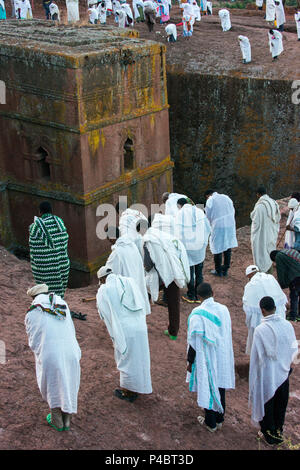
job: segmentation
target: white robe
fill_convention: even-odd
[[[262,7],[263,5],[263,0],[256,0],[256,6],[258,7]]]
[[[106,6],[102,7],[100,3],[98,6],[98,19],[100,20],[100,24],[106,24],[106,20],[107,12]]]
[[[125,10],[120,8],[121,9],[117,9],[116,12],[117,13],[119,14],[117,16],[118,20],[118,27],[125,28],[126,26],[126,14]]]
[[[286,230],[285,237],[284,249],[293,249],[295,242],[295,235],[294,231],[288,230]],[[293,229],[294,223],[294,219],[295,215],[299,208],[299,205],[292,210],[290,210],[287,220],[286,225],[286,226],[290,225]]]
[[[60,21],[60,14],[58,6],[54,3],[51,3],[49,6],[49,10],[51,15],[51,19],[52,17],[55,13],[59,16],[58,17],[57,21]]]
[[[95,21],[98,20],[99,13],[97,8],[94,5],[93,7],[88,9],[89,15],[89,20],[92,24],[96,24]]]
[[[143,0],[133,0],[132,5],[133,6],[134,18],[137,19],[140,17],[140,14],[138,9],[137,6],[141,6],[144,11],[144,5]]]
[[[252,221],[251,228],[251,244],[254,263],[259,269],[262,272],[266,272],[272,267],[272,261],[270,257],[270,252],[276,249],[276,245],[280,226],[279,222],[281,217],[279,207],[277,203],[267,195],[263,195],[259,199],[250,215]]]
[[[243,302],[243,309],[246,315],[246,323],[248,330],[248,334],[246,346],[246,354],[250,355],[253,340],[254,330],[260,324],[263,317],[261,311],[259,304],[261,299],[266,296],[272,297],[276,306],[276,314],[285,319],[286,311],[286,305],[288,300],[274,276],[258,272],[250,280],[246,285],[244,289]]]
[[[220,10],[219,11],[219,15],[223,32],[225,32],[231,29],[231,27],[230,12],[226,9],[222,9]]]
[[[294,14],[294,17],[296,24],[298,39],[300,39],[300,11],[298,11],[298,12]]]
[[[244,60],[248,63],[249,62],[251,62],[251,46],[248,37],[241,35],[238,36],[238,37],[243,59]]]
[[[233,248],[238,246],[236,235],[235,210],[232,201],[228,196],[214,192],[208,199],[206,203],[205,212],[211,225],[211,235],[209,240],[211,252],[215,254],[221,253],[232,247]]]
[[[256,425],[264,418],[264,404],[270,400],[274,395],[279,386],[288,378],[291,364],[298,351],[298,346],[293,327],[288,321],[275,314],[265,317],[259,326],[255,329],[250,359],[249,384],[249,405],[252,409],[252,421]]]
[[[274,21],[275,19],[275,4],[274,0],[266,0],[266,21]]]
[[[185,195],[176,193],[170,193],[168,198],[165,203],[165,214],[168,215],[172,215],[175,217],[179,210],[179,209],[177,206],[177,201],[182,198],[188,198]]]
[[[152,393],[152,389],[150,369],[150,356],[146,318],[146,313],[144,309],[144,302],[140,292],[136,284],[133,279],[113,274],[107,276],[106,283],[100,286],[97,295],[97,307],[99,312],[100,318],[104,320],[109,334],[113,342],[114,348],[114,354],[117,367],[120,372],[120,386],[128,390],[139,393],[148,394]]]
[[[48,402],[50,409],[56,408],[60,408],[66,413],[77,413],[77,398],[80,382],[80,365],[81,351],[76,339],[76,335],[74,325],[70,313],[69,308],[66,309],[66,318],[61,320],[38,307],[26,314],[25,323],[30,347],[34,353],[35,357],[37,383],[44,400]],[[41,294],[34,298],[32,305],[40,304],[47,308],[51,307],[49,295]],[[55,294],[54,299],[55,303],[67,306],[66,302],[59,296]]]
[[[275,15],[277,28],[286,22],[284,7],[282,3],[282,0],[275,0],[279,2],[279,6],[275,4]]]
[[[139,222],[143,221],[148,225],[148,221],[142,212],[131,208],[127,208],[126,210],[122,212],[119,222],[119,229],[122,237],[124,235],[128,237],[133,240],[136,244],[143,259],[143,240],[141,235],[136,229]],[[124,17],[119,19],[122,20],[122,26],[119,20],[119,27],[126,27],[123,24]]]
[[[194,1],[192,4],[193,5],[195,20],[197,21],[201,21],[201,15],[200,8],[197,3],[197,2]]]
[[[79,21],[80,17],[79,16],[79,1],[77,0],[66,0],[67,14],[68,23],[69,22],[75,22]]]
[[[203,210],[190,204],[185,204],[178,212],[175,218],[176,239],[177,238],[182,241],[186,249],[189,261],[189,265],[192,266],[198,265],[204,261],[206,253],[206,248],[208,243],[208,239],[211,232],[211,228],[208,219]]]
[[[269,33],[268,32],[269,40],[270,51],[272,54],[272,58],[277,56],[283,52],[282,34],[278,31],[277,30],[273,30],[273,35]]]
[[[173,35],[176,42],[177,38],[177,29],[175,24],[168,24],[165,28],[166,34],[167,32],[167,36],[169,39],[169,36]]]
[[[130,23],[130,27],[133,27],[134,25],[134,19],[132,11],[130,5],[126,3],[122,3],[124,4],[121,4],[121,8],[125,13],[125,14],[131,18],[132,22]],[[126,18],[126,25],[127,23],[127,16]]]
[[[148,250],[151,259],[155,266],[146,275],[146,279],[148,290],[151,295],[152,301],[156,301],[158,297],[159,287],[159,275],[166,288],[174,281],[179,288],[187,287],[186,286],[190,280],[190,272],[188,258],[184,245],[173,236],[161,230],[150,227],[144,235],[144,243]]]
[[[207,11],[210,11],[211,16],[213,14],[213,10],[212,3],[211,1],[207,1]]]
[[[117,239],[115,244],[111,248],[112,252],[109,257],[106,263],[106,266],[111,268],[114,274],[117,274],[134,279],[141,293],[144,300],[144,309],[146,314],[150,314],[151,310],[147,292],[145,274],[142,257],[134,241],[127,237],[124,236]]]
[[[207,314],[200,306],[192,310],[189,316],[188,321],[187,342],[196,352],[195,360],[192,366],[192,372],[187,374],[186,380],[189,384],[189,391],[193,392],[197,392],[197,402],[198,406],[209,410],[213,410],[222,413],[223,409],[221,402],[218,386],[218,366],[217,343],[221,340],[220,333],[221,320],[215,315]]]
[[[24,0],[26,1],[21,1],[18,3],[18,7],[20,10],[20,18],[23,19],[29,19],[33,17],[32,12],[31,5],[29,0]]]

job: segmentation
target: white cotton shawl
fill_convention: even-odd
[[[266,16],[265,20],[270,22],[275,20],[275,4],[274,0],[266,0]]]
[[[267,195],[263,195],[259,199],[250,215],[252,221],[251,228],[251,242],[254,264],[258,266],[259,270],[266,273],[272,265],[272,261],[270,257],[270,252],[276,249],[276,245],[280,226],[279,222],[281,217],[279,207],[276,201],[272,199]]]
[[[288,378],[291,364],[298,351],[298,347],[293,326],[286,320],[275,314],[264,318],[259,326],[255,329],[250,359],[249,384],[249,405],[252,409],[252,422],[257,425],[264,418],[264,406],[274,395],[279,386]]]
[[[144,309],[146,314],[150,314],[151,310],[146,285],[145,272],[142,259],[139,251],[133,240],[125,236],[121,236],[111,248],[112,252],[109,257],[106,263],[107,267],[111,268],[112,272],[116,274],[134,279],[141,293],[144,300]]]
[[[152,393],[152,388],[150,370],[150,356],[146,318],[146,313],[144,309],[144,302],[140,292],[134,280],[129,278],[113,274],[107,276],[106,283],[100,286],[97,295],[97,306],[100,317],[104,321],[114,346],[116,364],[120,374],[120,387],[139,393]]]
[[[279,31],[275,30],[273,30],[273,34],[269,33],[268,32],[269,40],[270,52],[272,53],[272,57],[275,57],[281,54],[283,51],[282,35]]]
[[[247,62],[251,62],[251,46],[248,37],[241,35],[238,36],[238,37],[241,50],[242,54],[242,58]]]
[[[165,28],[165,30],[167,34],[167,36],[173,35],[176,42],[177,38],[177,29],[175,24],[168,24]]]
[[[122,213],[119,222],[119,228],[121,235],[128,237],[134,241],[143,259],[143,242],[141,234],[136,230],[137,224],[144,220],[145,224],[149,222],[142,212],[137,210],[128,208]]]
[[[293,249],[295,242],[295,235],[294,231],[286,230],[285,237],[284,249]],[[299,208],[299,204],[295,209],[291,210],[290,211],[287,219],[286,226],[290,225],[293,229],[294,225],[294,221],[295,215]]]
[[[297,31],[298,39],[300,39],[300,11],[298,11],[298,12],[294,14],[294,18],[296,23],[296,27]]]
[[[279,6],[275,4],[275,13],[277,28],[286,22],[284,7],[282,3],[282,0],[275,0],[279,2]]]
[[[248,334],[246,348],[246,354],[250,355],[253,341],[253,336],[255,328],[260,324],[263,317],[261,311],[259,304],[261,299],[266,296],[272,297],[276,306],[276,314],[285,319],[286,311],[286,305],[288,300],[274,276],[258,272],[250,280],[246,285],[244,289],[243,302],[243,309],[246,315],[246,323],[248,330]]]
[[[203,210],[190,204],[185,204],[178,212],[175,218],[176,239],[177,238],[181,240],[186,249],[189,261],[189,265],[193,266],[203,262],[205,258],[209,235],[211,231],[210,224]]]
[[[256,6],[261,7],[263,6],[263,0],[256,0]]]
[[[177,206],[177,201],[182,198],[188,198],[185,195],[177,193],[170,193],[168,198],[165,204],[165,214],[167,215],[171,215],[175,217],[179,210]]]
[[[144,11],[144,4],[142,0],[133,0],[132,3],[133,8],[134,12],[134,18],[136,19],[140,17],[140,14],[138,9],[137,6],[141,6],[143,9]]]
[[[60,21],[60,14],[58,6],[54,3],[52,3],[49,5],[49,9],[51,16],[51,17],[56,13],[58,16],[58,21]]]
[[[197,3],[196,1],[193,1],[192,5],[193,5],[195,20],[197,21],[201,21],[201,15],[200,8]]]
[[[79,16],[79,1],[77,0],[66,0],[67,14],[68,23],[69,22],[75,22],[79,21],[80,17]]]
[[[219,11],[219,15],[223,32],[225,32],[231,29],[231,27],[230,12],[226,9],[222,9],[220,10]]]
[[[211,252],[215,254],[221,253],[230,248],[233,248],[238,246],[236,235],[235,210],[232,201],[228,196],[214,192],[208,199],[206,205],[205,212],[211,225],[211,235],[209,241]]]
[[[158,273],[165,287],[167,287],[174,281],[179,288],[182,288],[186,286],[190,279],[190,272],[188,258],[184,245],[176,238],[166,232],[150,227],[144,235],[144,243],[148,250],[151,259],[155,266],[148,274],[151,276],[151,280],[148,284],[150,291],[151,297],[153,301],[158,300],[155,297],[159,289],[158,285],[159,283]]]
[[[195,360],[192,366],[192,370],[191,374],[187,374],[186,382],[189,382],[189,390],[192,392],[197,392],[197,402],[198,406],[209,410],[213,410],[222,413],[223,409],[221,403],[218,385],[217,354],[217,343],[220,339],[220,320],[215,316],[203,310],[202,306],[194,309],[189,316],[188,321],[187,342],[196,352]]]
[[[161,230],[173,236],[175,236],[175,221],[174,216],[157,213],[154,216],[151,227],[158,230]]]
[[[74,325],[66,302],[59,295],[54,295],[54,302],[58,304],[66,306],[66,317],[63,321],[54,316],[45,312],[39,307],[28,312],[25,318],[26,331],[28,336],[29,346],[34,353],[35,357],[37,383],[44,400],[48,402],[49,408],[60,408],[66,413],[77,413],[77,398],[80,382],[80,365],[81,351],[77,341]],[[40,294],[33,300],[32,305],[40,304],[45,308],[50,308],[51,306],[48,294]]]

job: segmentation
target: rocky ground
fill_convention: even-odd
[[[257,438],[257,431],[250,422],[250,412],[247,405],[248,397],[248,374],[249,358],[244,354],[247,334],[242,306],[243,289],[246,282],[245,269],[252,262],[249,239],[250,227],[238,229],[239,248],[233,250],[232,265],[228,278],[216,279],[208,273],[213,267],[213,260],[209,250],[204,270],[205,281],[212,282],[216,300],[227,305],[231,313],[236,371],[236,389],[227,393],[226,421],[223,429],[213,435],[199,425],[196,418],[203,411],[197,407],[195,394],[190,393],[185,382],[186,370],[186,331],[187,317],[192,309],[191,305],[181,302],[181,327],[177,341],[172,341],[162,334],[167,324],[167,309],[154,304],[148,323],[153,387],[153,394],[139,397],[134,404],[120,401],[113,395],[113,391],[119,384],[113,354],[113,347],[105,326],[97,312],[95,302],[83,303],[82,298],[95,296],[96,286],[66,291],[66,300],[72,309],[87,314],[87,321],[74,320],[77,336],[82,352],[78,414],[74,416],[71,431],[59,433],[48,426],[45,419],[48,412],[47,403],[42,400],[36,383],[34,357],[28,346],[24,323],[26,311],[30,304],[30,298],[26,296],[26,290],[34,284],[29,263],[16,258],[0,247],[0,280],[1,292],[0,315],[0,340],[6,344],[6,362],[0,366],[0,449],[75,449],[186,450],[204,449],[211,450],[256,450],[269,448]],[[286,416],[285,436],[286,440],[285,448],[300,445],[299,403],[300,397],[300,369],[296,364],[290,380],[290,398]],[[297,338],[300,338],[300,324],[294,324]],[[286,220],[283,216],[282,228]]]

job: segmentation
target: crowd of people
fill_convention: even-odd
[[[95,299],[100,319],[104,322],[114,347],[114,356],[120,375],[120,385],[113,393],[118,399],[134,403],[141,394],[152,394],[151,367],[147,322],[153,303],[164,305],[168,310],[168,327],[161,333],[171,341],[176,341],[180,330],[180,298],[193,306],[187,322],[187,383],[191,392],[196,392],[198,406],[204,409],[204,414],[197,417],[199,424],[211,432],[220,430],[225,417],[226,391],[235,388],[235,372],[230,307],[215,301],[212,283],[204,282],[203,269],[208,245],[214,260],[214,269],[208,274],[226,281],[231,265],[232,249],[238,247],[234,205],[230,197],[212,189],[205,192],[205,207],[196,204],[185,194],[163,193],[160,209],[147,218],[141,211],[116,204],[118,226],[107,226],[105,233],[111,245],[111,252],[105,264],[98,269],[99,286]],[[292,322],[300,321],[300,193],[294,192],[288,202],[289,214],[287,220],[283,249],[277,249],[281,215],[278,203],[267,194],[264,186],[256,190],[257,201],[251,213],[251,243],[253,264],[247,267],[245,274],[247,280],[242,301],[248,333],[245,354],[250,356],[249,382],[249,400],[253,423],[260,427],[260,435],[269,445],[279,445],[284,442],[283,429],[289,393],[289,378],[298,347]],[[50,408],[47,418],[49,425],[59,431],[70,430],[72,414],[77,413],[77,397],[80,384],[80,364],[81,352],[77,341],[71,312],[64,299],[70,266],[67,249],[68,232],[61,218],[53,214],[51,205],[44,201],[40,206],[40,212],[30,227],[29,241],[32,270],[36,284],[27,291],[33,300],[25,319],[29,345],[35,354],[37,380],[40,391]],[[287,312],[288,301],[284,288],[289,288],[289,311]],[[273,274],[275,265],[277,273],[277,281]]]

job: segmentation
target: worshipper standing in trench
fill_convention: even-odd
[[[6,19],[6,12],[4,0],[0,0],[0,20]]]
[[[106,7],[106,3],[104,1],[100,1],[97,6],[98,14],[98,19],[101,25],[106,25],[107,11]]]
[[[296,23],[296,27],[297,31],[298,41],[300,41],[300,10],[299,8],[295,8],[295,12],[294,17]]]
[[[58,6],[53,2],[51,2],[49,6],[50,16],[51,16],[51,20],[58,21],[60,21],[60,14]]]
[[[246,268],[246,275],[249,280],[249,282],[245,285],[243,299],[243,309],[246,315],[246,323],[248,331],[248,334],[245,353],[250,356],[253,338],[255,328],[261,323],[262,317],[259,301],[267,294],[273,298],[276,306],[276,314],[284,318],[286,317],[286,305],[288,300],[276,279],[272,275],[259,272],[258,266],[251,265]]]
[[[149,0],[145,0],[147,1],[144,1],[144,11],[146,23],[148,28],[149,32],[152,32],[153,31],[156,20],[155,21],[156,15],[156,5],[153,1]]]
[[[226,9],[222,9],[218,12],[221,22],[221,24],[223,32],[229,31],[231,28],[230,12]]]
[[[66,0],[67,14],[67,18],[68,22],[76,22],[80,20],[79,13],[79,0]]]
[[[280,31],[282,32],[284,29],[284,24],[286,21],[283,3],[282,4],[282,0],[275,0],[275,14],[276,28]]]
[[[272,263],[269,255],[271,251],[276,249],[276,245],[280,226],[280,210],[277,202],[268,196],[264,187],[260,186],[257,190],[256,193],[258,200],[253,210],[250,215],[252,221],[251,226],[251,245],[254,264],[258,267],[261,272],[272,273]]]
[[[182,19],[183,25],[183,36],[188,38],[192,36],[193,32],[193,27],[195,20],[195,14],[194,9],[192,4],[188,3],[182,3],[180,6],[181,10],[183,10],[183,15]]]
[[[271,29],[270,29],[268,34],[269,38],[269,43],[270,51],[272,55],[272,59],[273,61],[277,60],[279,55],[283,52],[282,35],[279,31]]]
[[[227,276],[231,260],[231,249],[238,246],[236,235],[235,210],[232,200],[226,195],[217,193],[216,191],[210,189],[205,192],[205,196],[207,200],[205,208],[206,215],[211,225],[211,235],[209,241],[211,251],[214,256],[215,270],[211,271],[211,274],[220,277]],[[224,263],[222,266],[222,255],[224,258]]]
[[[250,63],[251,61],[251,46],[248,37],[241,35],[239,35],[238,38],[242,55],[243,63]]]
[[[120,236],[120,232],[118,228],[114,227],[108,227],[107,233],[108,235],[108,239],[112,245],[111,249],[112,251],[106,263],[106,267],[110,268],[114,274],[117,274],[125,277],[129,277],[133,279],[140,290],[142,297],[144,300],[144,309],[146,314],[150,314],[151,310],[147,290],[143,260],[139,251],[134,241],[126,235]]]
[[[188,257],[190,268],[190,281],[188,285],[187,295],[182,296],[182,299],[190,303],[198,302],[197,291],[198,286],[203,282],[203,268],[208,240],[211,230],[209,222],[203,210],[193,205],[189,204],[185,198],[180,198],[177,202],[178,208],[180,209],[175,219],[175,225],[176,235],[181,241],[185,247]]]
[[[298,202],[298,204],[294,209],[294,213],[293,218],[291,223],[287,224],[286,229],[286,230],[294,235],[294,242],[292,248],[300,252],[300,205]],[[297,200],[295,199],[291,199],[295,201]]]
[[[194,11],[195,21],[201,21],[201,16],[200,7],[198,5],[196,0],[193,0],[192,3]]]
[[[132,11],[130,6],[127,2],[126,4],[126,0],[120,0],[120,4],[121,10],[124,10],[126,14],[125,26],[128,27],[133,27],[134,25],[134,19]]]
[[[33,16],[32,13],[31,5],[29,0],[20,0],[19,5],[20,15],[20,19],[32,19]]]
[[[275,12],[276,8],[275,1],[273,0],[266,0],[266,14],[265,19],[270,25],[271,26],[275,20]]]
[[[116,14],[117,10],[120,10],[120,2],[117,0],[112,0],[112,7],[113,13],[115,16],[115,22],[118,23],[118,15]]]
[[[263,0],[256,0],[256,5],[258,8],[258,10],[262,10],[263,8]]]
[[[290,306],[290,311],[286,318],[288,321],[300,321],[300,254],[297,250],[291,249],[284,249],[279,251],[275,250],[270,253],[271,260],[276,263],[277,279],[282,289],[289,288]]]
[[[174,24],[168,24],[165,28],[165,29],[167,36],[167,41],[172,43],[177,41],[177,32],[176,25]]]
[[[89,19],[89,23],[92,24],[96,24],[98,23],[99,13],[97,6],[97,0],[89,0],[88,4],[89,8],[88,7]]]
[[[58,431],[65,431],[70,429],[71,415],[77,413],[77,400],[80,383],[80,367],[81,351],[77,341],[74,326],[67,303],[60,296],[48,290],[47,284],[38,284],[26,292],[33,300],[25,318],[26,331],[28,336],[29,345],[35,356],[37,383],[43,399],[49,404],[50,412],[46,418],[49,425]]]
[[[253,342],[250,359],[249,382],[249,406],[252,410],[251,417],[252,421],[256,426],[260,425],[260,429],[259,436],[265,440],[267,444],[276,445],[283,443],[283,429],[285,418],[286,409],[288,404],[289,392],[289,376],[292,370],[291,365],[298,351],[298,347],[293,326],[287,321],[279,315],[276,315],[276,308],[275,303],[272,297],[267,296],[260,299],[260,306],[263,318],[261,324],[257,326],[254,332]]]
[[[135,20],[137,23],[146,21],[145,20],[144,15],[144,5],[143,0],[133,0],[132,4],[134,12],[134,16]]]
[[[31,267],[36,284],[46,283],[49,288],[50,292],[53,292],[63,298],[66,290],[69,276],[70,262],[67,249],[69,236],[63,221],[57,216],[52,214],[52,208],[50,203],[45,201],[41,203],[39,207],[40,217],[35,217],[34,223],[30,225],[29,232],[29,243]]]
[[[169,318],[169,324],[168,329],[163,332],[172,340],[176,340],[178,334],[180,323],[180,288],[184,288],[190,280],[190,273],[188,257],[184,245],[174,235],[170,234],[170,229],[167,224],[172,224],[172,218],[161,214],[155,214],[152,224],[143,237],[144,241],[144,264],[146,272],[146,283],[153,302],[157,301],[160,288],[163,288],[166,294]],[[164,224],[160,223],[162,219],[166,220]]]
[[[221,428],[224,421],[225,409],[225,393],[226,389],[235,389],[234,357],[232,341],[231,322],[230,314],[226,306],[214,301],[212,287],[207,283],[202,283],[198,289],[198,294],[202,303],[191,312],[188,319],[188,331],[187,340],[188,344],[187,369],[187,380],[190,392],[197,392],[197,400],[198,406],[204,408],[205,412],[205,416],[198,416],[198,421],[201,425],[205,425],[210,432],[214,432]]]
[[[288,203],[288,208],[290,209],[286,224],[285,240],[284,244],[284,248],[287,249],[292,249],[294,248],[295,240],[295,235],[294,230],[292,230],[294,226],[294,218],[295,214],[300,207],[300,205],[296,198],[291,198]]]
[[[117,367],[120,372],[120,389],[116,389],[114,393],[118,398],[126,401],[133,402],[137,399],[139,394],[152,394],[152,389],[150,367],[150,356],[146,318],[145,303],[138,287],[133,279],[128,277],[124,277],[113,273],[110,268],[103,266],[98,272],[98,276],[100,280],[100,285],[97,295],[97,306],[100,317],[104,321],[109,334],[112,340],[114,348],[114,355]]]

